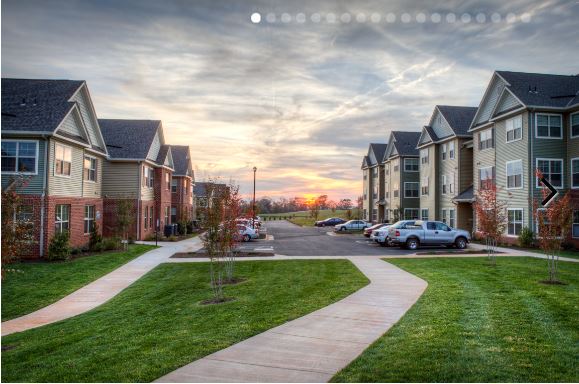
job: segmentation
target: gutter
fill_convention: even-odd
[[[534,162],[533,150],[534,132],[534,128],[533,124],[536,108],[529,108],[528,122],[529,148],[529,209],[529,221],[531,228],[530,228],[534,233],[534,195],[535,187]]]
[[[141,187],[143,175],[142,172],[143,165],[142,167],[142,161],[138,161],[139,169],[139,176],[137,185],[138,189],[137,200],[137,218],[136,222],[137,226],[136,237],[138,239],[140,239],[140,232],[141,224],[140,226],[141,214],[141,199],[142,187]]]
[[[49,149],[50,141],[46,135],[41,136],[45,141],[45,162],[43,176],[43,191],[41,195],[40,226],[40,237],[39,254],[41,258],[44,257],[44,246],[45,236],[44,232],[45,228],[45,212],[46,204],[45,200],[48,194],[48,178],[47,176],[50,171],[49,166]]]

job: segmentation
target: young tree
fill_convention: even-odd
[[[496,265],[496,248],[501,239],[507,224],[506,209],[507,205],[505,201],[498,200],[497,195],[498,190],[494,183],[487,183],[480,188],[476,193],[474,206],[477,223],[477,229],[485,239],[486,248],[489,260],[494,265]]]
[[[533,199],[533,206],[535,221],[537,224],[537,236],[540,249],[544,252],[547,258],[548,272],[549,276],[548,283],[553,284],[559,283],[558,276],[558,267],[559,255],[564,241],[572,226],[572,219],[573,209],[570,200],[570,196],[567,192],[562,198],[554,197],[544,208],[539,208],[537,201]],[[549,195],[550,190],[544,185],[541,189],[542,201]],[[540,181],[543,177],[541,170],[536,170],[536,176]]]
[[[338,205],[338,203],[336,201],[332,200],[328,200],[326,204],[330,209],[332,213],[335,213],[337,209]]]
[[[116,200],[116,222],[117,224],[116,229],[117,233],[123,240],[123,246],[126,251],[128,248],[129,229],[134,224],[135,218],[134,203],[132,199],[126,197],[124,198],[120,198]]]
[[[364,199],[363,196],[359,196],[358,195],[356,203],[357,201],[356,210],[357,210],[356,214],[358,221],[360,218],[360,216],[363,209],[363,203]]]

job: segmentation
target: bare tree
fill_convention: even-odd
[[[116,210],[116,229],[117,233],[123,240],[123,246],[125,250],[128,249],[129,237],[129,231],[135,220],[134,200],[128,197],[118,198],[115,202]]]
[[[506,201],[498,200],[497,195],[497,188],[494,183],[490,182],[482,186],[476,193],[474,207],[476,213],[477,229],[485,239],[486,249],[488,258],[492,265],[496,265],[496,248],[502,237],[507,225],[506,208]]]

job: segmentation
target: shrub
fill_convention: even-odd
[[[83,251],[82,247],[74,247],[72,248],[71,249],[71,255],[77,255],[82,253]]]
[[[131,235],[128,239],[128,244],[135,244],[135,240]]]
[[[145,237],[145,241],[155,241],[156,237],[155,238],[155,234],[150,234]]]
[[[531,229],[527,227],[523,227],[520,233],[518,238],[518,242],[521,247],[532,247],[534,244],[535,239],[534,237],[534,233]]]
[[[69,243],[69,235],[68,231],[62,231],[64,232],[55,233],[50,242],[47,255],[47,259],[51,261],[62,260],[69,260],[71,255],[71,249]]]
[[[90,251],[98,253],[103,251],[104,250],[105,250],[103,242],[98,242],[100,243],[96,243]]]
[[[88,246],[90,251],[97,252],[98,252],[98,248],[101,248],[100,244],[103,240],[101,235],[98,230],[98,225],[95,221],[94,224],[90,233],[90,237]]]
[[[575,250],[575,247],[573,243],[569,241],[564,241],[561,246],[562,246],[563,250],[566,250],[571,251]]]
[[[171,242],[175,242],[179,240],[178,239],[176,236],[172,235],[168,237],[167,240]]]
[[[106,238],[101,242],[104,251],[107,251],[119,249],[121,246],[121,242],[120,238],[116,237],[112,237],[110,238]]]
[[[193,221],[188,221],[186,224],[187,233],[193,233],[194,229],[194,225]]]
[[[178,223],[178,231],[179,235],[185,235],[188,233],[187,228],[187,224],[185,221],[181,221],[179,222]]]

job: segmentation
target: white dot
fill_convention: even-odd
[[[476,21],[481,24],[486,22],[486,15],[482,13],[478,13],[476,16]]]
[[[396,20],[396,14],[392,13],[388,13],[386,16],[386,21],[389,23],[394,23]]]
[[[438,13],[433,13],[431,16],[431,21],[434,23],[440,23],[442,18],[440,14]]]
[[[401,16],[401,21],[404,23],[409,23],[411,20],[411,15],[407,13],[403,13]]]
[[[372,13],[371,17],[370,17],[372,22],[375,23],[379,23],[381,19],[381,15],[377,13]]]
[[[416,16],[416,21],[419,23],[424,23],[426,20],[426,15],[423,13],[418,13]]]
[[[502,18],[500,14],[498,13],[493,13],[491,16],[491,18],[492,22],[497,23],[499,23],[500,22]]]
[[[513,23],[516,22],[517,16],[513,13],[508,13],[506,17],[506,21],[509,23]]]
[[[281,16],[281,20],[283,23],[287,23],[291,22],[291,15],[290,15],[287,13],[283,13]]]
[[[306,19],[306,18],[305,14],[301,13],[298,13],[295,18],[297,23],[305,23]]]
[[[251,16],[250,18],[252,23],[253,23],[257,24],[261,22],[261,14],[256,12],[256,13],[251,14]]]
[[[461,17],[461,21],[464,23],[469,23],[471,20],[472,19],[470,14],[466,13],[464,13]]]
[[[531,14],[529,13],[523,13],[520,17],[522,22],[527,23],[529,23],[531,20]]]
[[[341,15],[340,20],[344,23],[349,23],[351,20],[351,15],[349,13],[345,13]]]
[[[274,23],[276,21],[276,17],[274,13],[268,13],[266,16],[266,21],[269,23]]]
[[[357,23],[358,22],[362,23],[366,22],[366,15],[363,13],[361,13],[356,16]]]
[[[321,21],[321,15],[318,13],[313,13],[311,16],[311,21],[315,23],[317,23]]]
[[[449,23],[454,23],[456,20],[456,15],[454,13],[450,13],[446,15],[446,21]]]
[[[336,15],[333,13],[328,13],[326,16],[326,21],[329,23],[335,23],[336,21]]]

